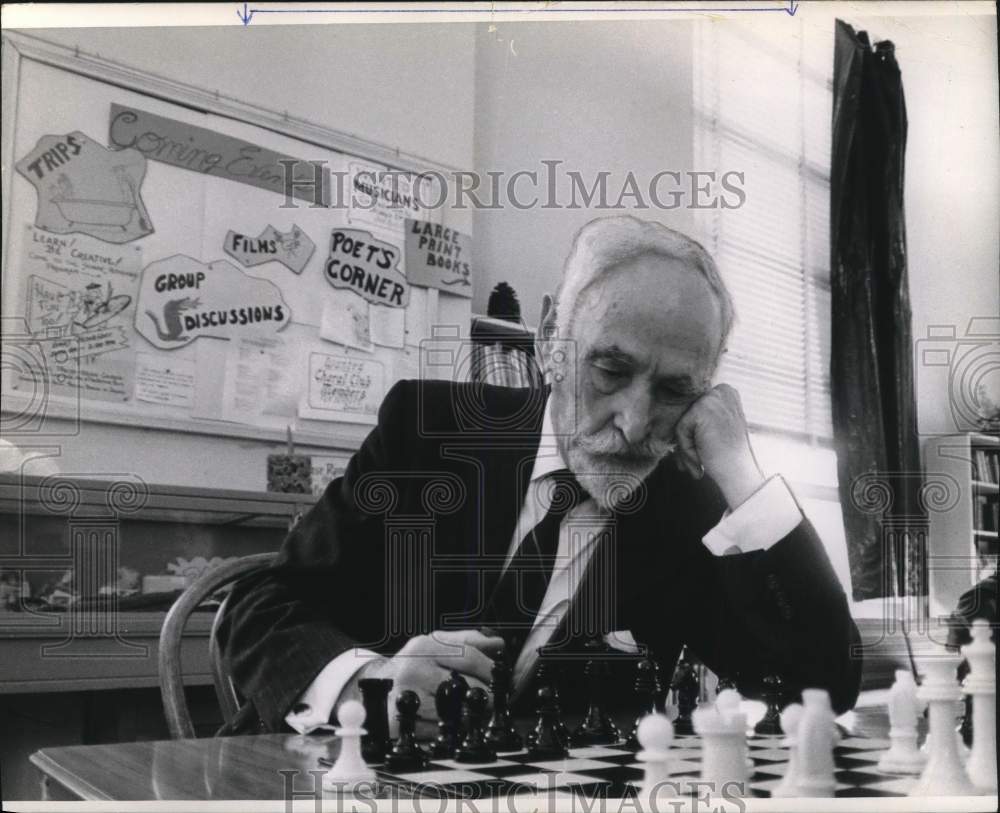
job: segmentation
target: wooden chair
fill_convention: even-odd
[[[161,630],[159,642],[159,678],[164,710],[170,734],[173,739],[194,738],[196,734],[186,702],[181,661],[181,650],[183,631],[189,617],[199,604],[221,587],[269,566],[275,557],[274,552],[246,556],[207,571],[186,588],[170,608]],[[239,709],[239,699],[220,652],[217,640],[217,632],[228,601],[228,596],[215,613],[209,636],[209,659],[215,690],[225,722],[231,721]]]

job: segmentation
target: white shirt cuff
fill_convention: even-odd
[[[373,659],[380,657],[375,652],[362,649],[351,649],[330,661],[317,676],[302,695],[285,718],[285,722],[300,734],[306,734],[321,728],[333,728],[329,724],[330,715],[344,690],[358,671]]]
[[[782,477],[774,476],[732,512],[726,512],[720,522],[703,537],[703,544],[716,556],[721,556],[729,552],[747,553],[755,550],[766,550],[786,536],[802,521],[803,516],[790,490]]]

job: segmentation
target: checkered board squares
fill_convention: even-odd
[[[596,746],[572,749],[566,760],[532,760],[525,751],[502,754],[496,761],[481,765],[470,765],[448,760],[433,760],[425,770],[393,775],[376,765],[380,781],[417,797],[483,799],[530,793],[579,796],[590,798],[620,798],[634,796],[643,778],[643,765],[637,759],[636,748],[620,746]],[[835,750],[835,797],[886,797],[905,796],[917,779],[879,772],[874,765],[889,744],[888,740],[851,737],[840,742]],[[788,751],[781,746],[782,737],[751,737],[747,742],[751,766],[746,796],[769,797],[788,769]],[[698,736],[676,736],[672,749],[671,779],[680,784],[682,793],[704,794],[705,788],[692,784],[700,779],[702,743]]]

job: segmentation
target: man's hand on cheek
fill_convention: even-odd
[[[737,391],[729,385],[719,384],[704,394],[687,409],[675,427],[676,448],[675,457],[678,466],[698,478],[706,474],[719,485],[731,509],[735,509],[760,487],[765,479],[757,464],[750,446],[745,418]]]

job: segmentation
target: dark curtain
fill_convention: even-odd
[[[870,45],[867,35],[838,20],[835,35],[831,185],[831,273],[832,319],[831,381],[834,437],[838,460],[839,485],[855,600],[894,595],[925,595],[924,571],[926,526],[918,499],[921,480],[912,367],[911,318],[907,279],[903,192],[907,120],[901,77],[891,41]]]

